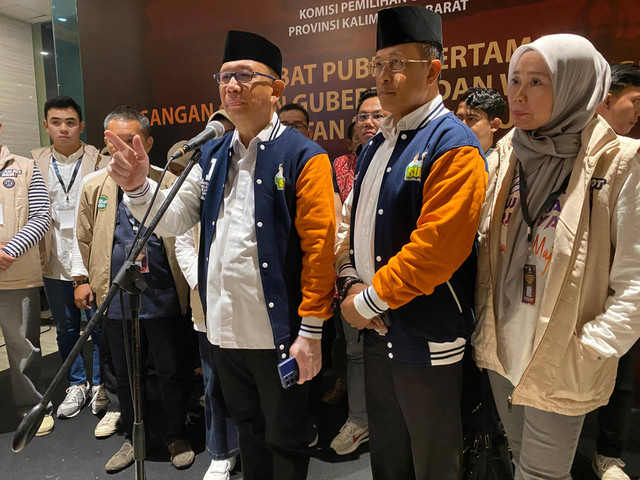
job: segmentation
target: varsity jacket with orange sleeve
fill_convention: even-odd
[[[474,324],[473,299],[476,267],[475,237],[487,182],[486,166],[477,138],[451,112],[429,121],[424,127],[399,133],[396,144],[383,176],[377,207],[374,247],[375,273],[372,284],[362,295],[372,315],[386,314],[392,323],[386,338],[390,358],[399,362],[417,365],[443,365],[459,361]],[[372,160],[384,137],[379,132],[361,153],[356,169],[351,210],[351,226],[355,224],[362,181]],[[349,262],[357,270],[352,246]],[[354,230],[350,229],[350,245],[354,246]]]
[[[254,177],[255,209],[255,227],[261,278],[278,360],[288,357],[289,348],[299,332],[320,336],[323,325],[307,325],[302,319],[310,318],[329,319],[333,314],[331,306],[334,288],[333,264],[334,260],[335,217],[334,198],[330,161],[321,146],[288,127],[281,135],[271,140],[258,143]],[[215,233],[215,225],[223,198],[225,185],[233,152],[231,145],[232,135],[227,135],[220,140],[207,143],[202,150],[201,164],[202,170],[201,225],[199,263],[199,293],[206,313],[206,275],[209,260],[208,256]]]

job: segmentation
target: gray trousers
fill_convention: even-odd
[[[513,405],[509,412],[507,399],[512,395],[514,388],[510,381],[490,369],[488,373],[497,409],[505,429],[516,467],[515,480],[567,480],[571,478],[570,472],[582,428],[585,415],[569,416],[540,410],[529,406]]]
[[[10,368],[10,378],[14,402],[18,409],[24,411],[34,406],[41,400],[42,396],[39,392],[43,390],[41,370],[40,330],[40,300],[38,288],[0,291],[0,326],[5,340]]]
[[[342,317],[343,328],[346,345],[347,369],[347,390],[349,409],[349,420],[359,426],[364,427],[368,427],[368,420],[366,408],[364,370],[364,357],[363,350],[364,338],[359,339],[359,330],[351,325]]]

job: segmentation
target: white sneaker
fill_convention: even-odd
[[[332,441],[330,447],[339,455],[346,455],[356,450],[360,444],[361,444],[369,440],[369,432],[368,427],[361,427],[347,419],[340,431]]]
[[[96,438],[105,438],[110,436],[118,431],[120,424],[120,420],[121,412],[107,412],[100,421],[94,430],[94,434]]]
[[[236,462],[236,457],[234,456],[230,458],[223,460],[213,460],[203,478],[203,480],[230,480],[230,473],[235,466]]]
[[[625,462],[618,458],[609,457],[596,453],[592,465],[593,470],[598,477],[603,480],[630,480],[630,477],[621,469],[625,466]]]
[[[92,413],[95,415],[107,410],[109,400],[106,394],[104,384],[92,386],[91,393],[91,397],[90,404],[92,408]]]
[[[57,417],[61,419],[70,418],[76,416],[87,402],[90,388],[88,382],[84,384],[73,385],[67,388],[65,398],[58,408],[57,413]]]

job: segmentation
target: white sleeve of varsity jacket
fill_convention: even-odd
[[[614,355],[619,357],[626,353],[637,340],[640,334],[640,261],[640,155],[633,159],[629,175],[622,188],[612,218],[611,238],[615,251],[609,277],[609,285],[613,292],[606,300],[604,312],[585,324],[579,338],[583,344],[594,349],[607,358]]]

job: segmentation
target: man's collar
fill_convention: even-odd
[[[410,130],[414,130],[420,127],[427,118],[431,116],[430,120],[440,115],[440,112],[436,113],[436,110],[442,108],[444,114],[448,111],[443,105],[442,95],[438,94],[435,98],[416,109],[397,121],[394,115],[390,115],[381,122],[380,130],[386,140],[391,140],[395,138],[400,131]]]
[[[81,143],[79,148],[73,153],[67,157],[62,154],[56,150],[54,146],[52,146],[52,153],[55,160],[61,163],[75,163],[84,153],[84,144]]]
[[[258,134],[258,135],[251,140],[248,148],[245,148],[240,138],[240,135],[237,128],[234,130],[231,142],[231,146],[236,154],[242,157],[246,154],[247,150],[257,143],[271,140],[279,136],[284,130],[284,128],[280,122],[276,113],[273,113],[270,121]]]

